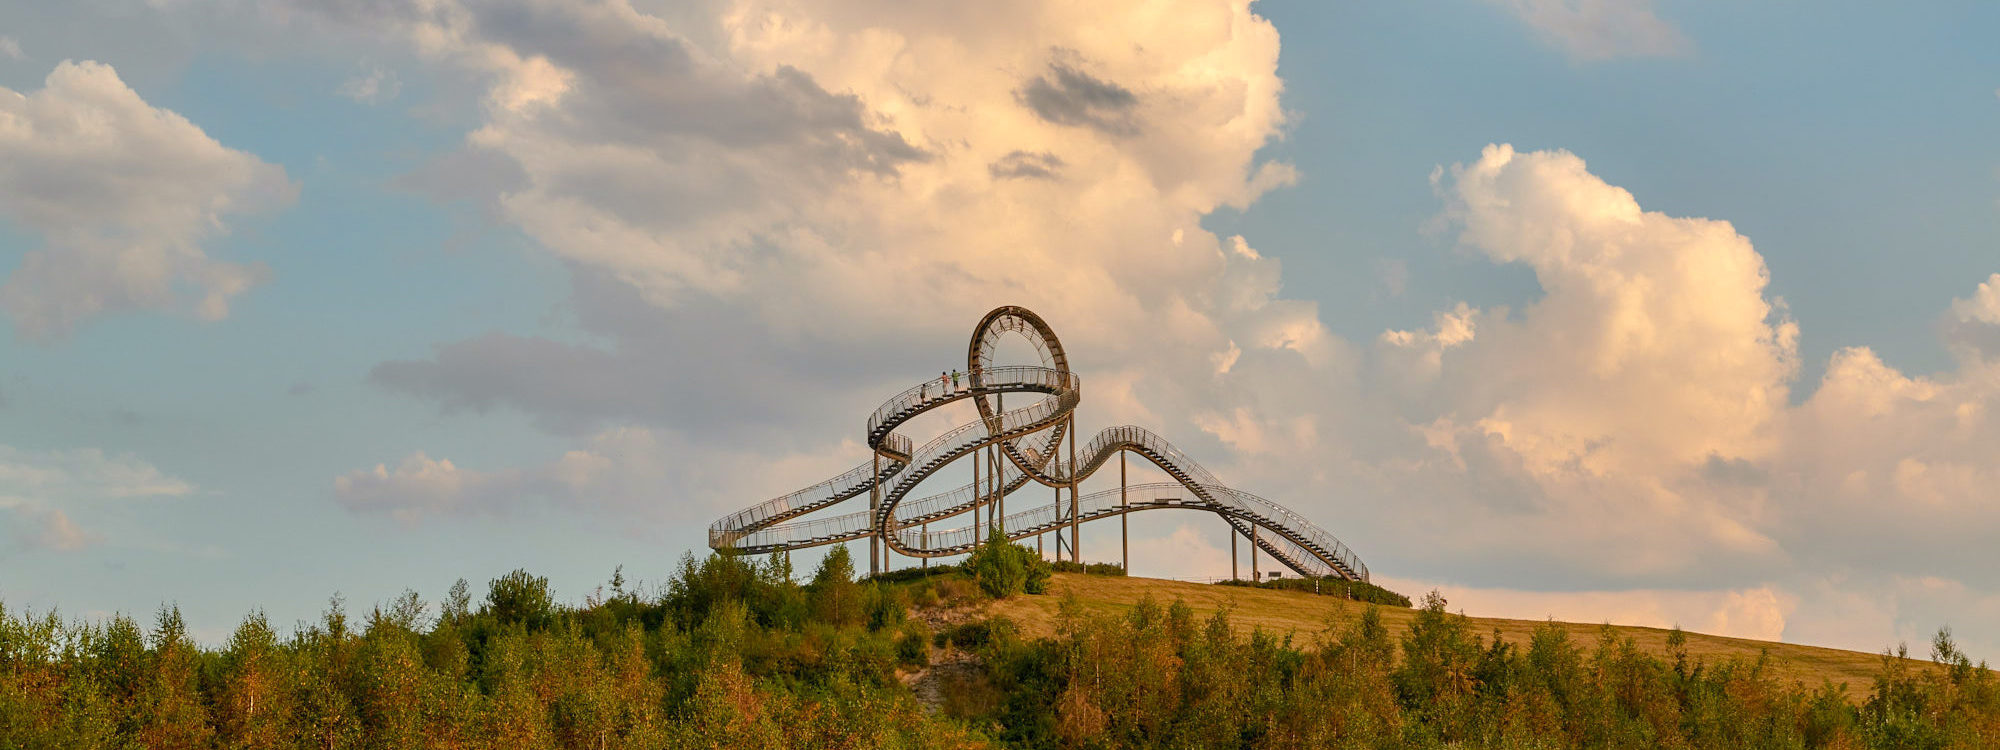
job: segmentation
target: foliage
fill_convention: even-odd
[[[1080,747],[1947,748],[2000,746],[2000,679],[1962,652],[1948,629],[1932,638],[1929,663],[1908,660],[1906,647],[1887,653],[1866,695],[1850,696],[1848,685],[1781,683],[1763,659],[1710,662],[1689,656],[1685,633],[1668,634],[1668,659],[1651,656],[1608,627],[1592,640],[1550,621],[1519,643],[1479,634],[1436,593],[1424,597],[1406,633],[1394,634],[1374,605],[1352,621],[1333,620],[1307,644],[1259,630],[1236,632],[1228,608],[1200,618],[1185,603],[1148,600],[1117,614],[1088,610],[1072,595],[1061,600],[1054,638],[1028,639],[1004,616],[937,626],[907,615],[912,600],[960,601],[977,596],[972,577],[955,573],[914,576],[902,583],[854,579],[851,557],[834,553],[801,586],[786,558],[684,557],[663,587],[649,593],[618,575],[578,606],[562,604],[544,579],[517,570],[492,581],[479,607],[462,580],[434,608],[410,591],[351,620],[338,596],[320,619],[283,636],[255,612],[213,651],[194,644],[177,609],[163,607],[146,627],[123,615],[93,624],[0,608],[0,748],[447,748]],[[929,710],[902,680],[924,668],[940,687]],[[933,667],[934,647],[952,652]]]
[[[148,630],[121,616],[102,623],[65,622],[52,613],[31,615],[0,608],[0,748],[342,748],[493,747],[558,748],[972,747],[985,745],[978,732],[927,714],[894,676],[898,664],[920,666],[928,661],[929,629],[905,619],[902,591],[852,580],[851,559],[825,564],[809,586],[792,582],[789,560],[689,556],[657,595],[632,590],[621,573],[579,607],[560,604],[545,579],[518,570],[494,580],[478,608],[462,581],[434,608],[410,592],[371,610],[357,629],[336,596],[321,620],[280,637],[261,614],[252,613],[217,650],[203,650],[189,639],[179,611],[165,607]]]
[[[996,529],[986,543],[971,554],[963,564],[967,573],[972,576],[984,593],[993,598],[1004,598],[1018,593],[1045,594],[1051,575],[1051,566],[1032,548],[1010,542]]]
[[[1593,643],[1578,643],[1556,622],[1540,627],[1525,644],[1481,636],[1436,593],[1425,597],[1408,632],[1396,637],[1373,605],[1352,623],[1329,624],[1310,649],[1261,630],[1234,635],[1227,608],[1200,620],[1181,601],[1165,606],[1148,598],[1119,615],[1091,614],[1071,599],[1062,603],[1054,639],[1034,642],[965,638],[983,657],[981,683],[959,689],[988,699],[946,701],[958,718],[990,727],[1008,744],[1038,747],[1498,747],[1884,748],[2000,746],[2000,679],[1959,652],[1947,630],[1934,639],[1929,667],[1887,656],[1873,693],[1857,705],[1840,685],[1782,684],[1761,660],[1710,663],[1686,658],[1684,634],[1671,661],[1649,655],[1607,627]]]
[[[1263,581],[1241,580],[1221,580],[1218,585],[1311,592],[1322,595],[1335,596],[1366,603],[1402,607],[1412,607],[1412,602],[1407,596],[1367,582],[1346,580],[1334,577],[1318,578],[1297,577],[1293,578],[1274,578]]]
[[[1080,573],[1091,575],[1116,576],[1125,576],[1126,572],[1121,565],[1109,563],[1079,563],[1062,560],[1058,560],[1051,563],[1053,572]]]

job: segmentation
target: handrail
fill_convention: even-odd
[[[1071,488],[1101,469],[1121,451],[1136,454],[1164,470],[1174,481],[1129,485],[1007,515],[998,524],[1002,535],[1014,539],[1124,513],[1165,508],[1195,509],[1218,514],[1239,534],[1267,528],[1271,533],[1255,535],[1257,546],[1300,574],[1368,580],[1369,570],[1343,542],[1301,515],[1262,497],[1228,487],[1200,464],[1155,433],[1133,424],[1105,428],[1066,458],[1056,455],[1081,395],[1080,380],[1069,369],[1065,351],[1046,322],[1023,308],[1002,306],[982,319],[968,348],[968,369],[959,385],[932,378],[887,398],[865,421],[866,443],[877,456],[833,478],[760,503],[718,520],[709,529],[710,547],[750,552],[796,549],[864,538],[878,538],[905,556],[930,557],[964,553],[984,540],[974,537],[975,525],[931,531],[929,523],[979,510],[994,494],[970,484],[917,499],[903,499],[928,477],[982,447],[998,444],[1007,456],[998,479],[1000,498],[1031,483]],[[973,401],[980,416],[943,432],[920,446],[897,430],[913,418],[966,398]],[[1009,332],[1026,337],[1042,359],[1042,365],[993,365],[998,339]],[[880,505],[865,511],[804,521],[786,521],[867,493]],[[1030,404],[1001,411],[997,396],[1007,393],[1037,394]]]

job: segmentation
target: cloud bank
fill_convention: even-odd
[[[438,345],[432,356],[380,363],[371,381],[447,412],[518,411],[577,443],[574,452],[528,467],[469,468],[448,461],[449,445],[337,478],[340,503],[410,520],[489,514],[536,502],[639,518],[685,535],[727,509],[821,479],[860,457],[857,416],[883,396],[956,361],[969,322],[995,304],[1026,304],[1054,322],[1087,382],[1083,428],[1132,421],[1162,430],[1238,484],[1323,519],[1382,571],[1514,608],[1577,616],[1590,606],[1657,622],[1871,649],[1921,633],[2000,591],[1980,542],[2000,532],[2000,514],[1980,493],[2000,464],[1993,280],[1941,308],[1955,371],[1905,375],[1865,349],[1842,350],[1818,383],[1799,384],[1799,333],[1752,242],[1724,219],[1666,216],[1593,174],[1577,154],[1493,146],[1435,176],[1442,228],[1470,256],[1532,271],[1543,294],[1516,306],[1445,305],[1418,326],[1351,343],[1328,333],[1312,303],[1285,298],[1279,260],[1202,228],[1202,217],[1296,181],[1296,171],[1257,154],[1285,133],[1276,31],[1245,4],[1056,4],[944,14],[864,2],[736,2],[653,13],[619,1],[589,6],[516,2],[329,5],[331,23],[395,35],[431,62],[470,72],[485,86],[479,126],[424,181],[443,198],[471,197],[571,267],[581,342],[496,333]],[[1677,51],[1686,43],[1643,4],[1514,4],[1583,57]],[[1211,561],[1191,533],[1138,544],[1143,560]]]

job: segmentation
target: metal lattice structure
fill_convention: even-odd
[[[1048,324],[1026,308],[1010,306],[994,309],[981,320],[968,345],[966,378],[958,383],[936,378],[892,396],[867,419],[865,434],[872,459],[834,478],[758,504],[718,520],[708,530],[712,549],[762,553],[870,539],[872,571],[892,552],[918,559],[963,554],[984,543],[995,525],[1010,541],[1055,532],[1060,557],[1066,528],[1070,559],[1080,561],[1078,527],[1085,522],[1156,509],[1197,510],[1216,514],[1259,549],[1300,575],[1368,581],[1368,568],[1342,542],[1307,519],[1269,500],[1229,487],[1158,435],[1135,425],[1107,428],[1079,448],[1074,432],[1074,411],[1080,400],[1080,380],[1071,371],[1063,347]],[[974,402],[978,416],[919,446],[897,430],[920,415],[966,399]],[[967,457],[974,461],[974,483],[943,493],[917,498],[907,497],[924,479]],[[1042,360],[1035,366],[994,366],[994,354],[1002,336],[1022,335]],[[1009,515],[1003,508],[1008,496],[1033,484],[1054,488],[1056,502]],[[1160,468],[1175,481],[1127,485],[1124,455],[1136,455]],[[1077,486],[1115,458],[1119,458],[1120,487],[1078,497]],[[868,510],[808,520],[793,520],[865,495]],[[932,530],[931,524],[967,515],[971,521],[955,528]],[[1028,396],[1027,405],[1004,409],[1007,394]]]

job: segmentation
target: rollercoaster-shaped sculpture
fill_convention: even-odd
[[[1265,553],[1300,575],[1368,581],[1368,568],[1333,535],[1277,503],[1228,487],[1161,437],[1135,425],[1106,428],[1079,449],[1074,432],[1074,410],[1080,399],[1080,381],[1071,371],[1062,345],[1048,324],[1026,308],[1007,306],[988,312],[971,335],[966,380],[933,379],[891,397],[866,421],[866,443],[873,452],[870,461],[836,477],[723,517],[709,527],[709,545],[716,550],[762,553],[870,539],[870,571],[879,570],[889,551],[918,559],[963,554],[985,542],[995,523],[1010,541],[1055,532],[1060,557],[1063,529],[1069,529],[1068,550],[1072,561],[1080,561],[1078,527],[1084,522],[1153,509],[1185,509],[1215,513]],[[965,399],[973,400],[979,418],[954,427],[919,447],[897,429],[915,417]],[[974,483],[944,493],[913,499],[907,497],[920,483],[959,459],[974,458]],[[1040,366],[994,366],[997,343],[1007,334],[1022,335],[1040,356]],[[1056,502],[1009,515],[1005,511],[1005,498],[1032,483],[1054,488]],[[1127,485],[1122,453],[1136,454],[1159,467],[1175,481]],[[1077,485],[1106,465],[1119,454],[1120,488],[1078,496]],[[803,521],[793,520],[863,495],[870,501],[866,511]],[[930,524],[969,514],[970,524],[934,531]],[[1031,396],[1025,406],[1003,408],[1006,393]]]

